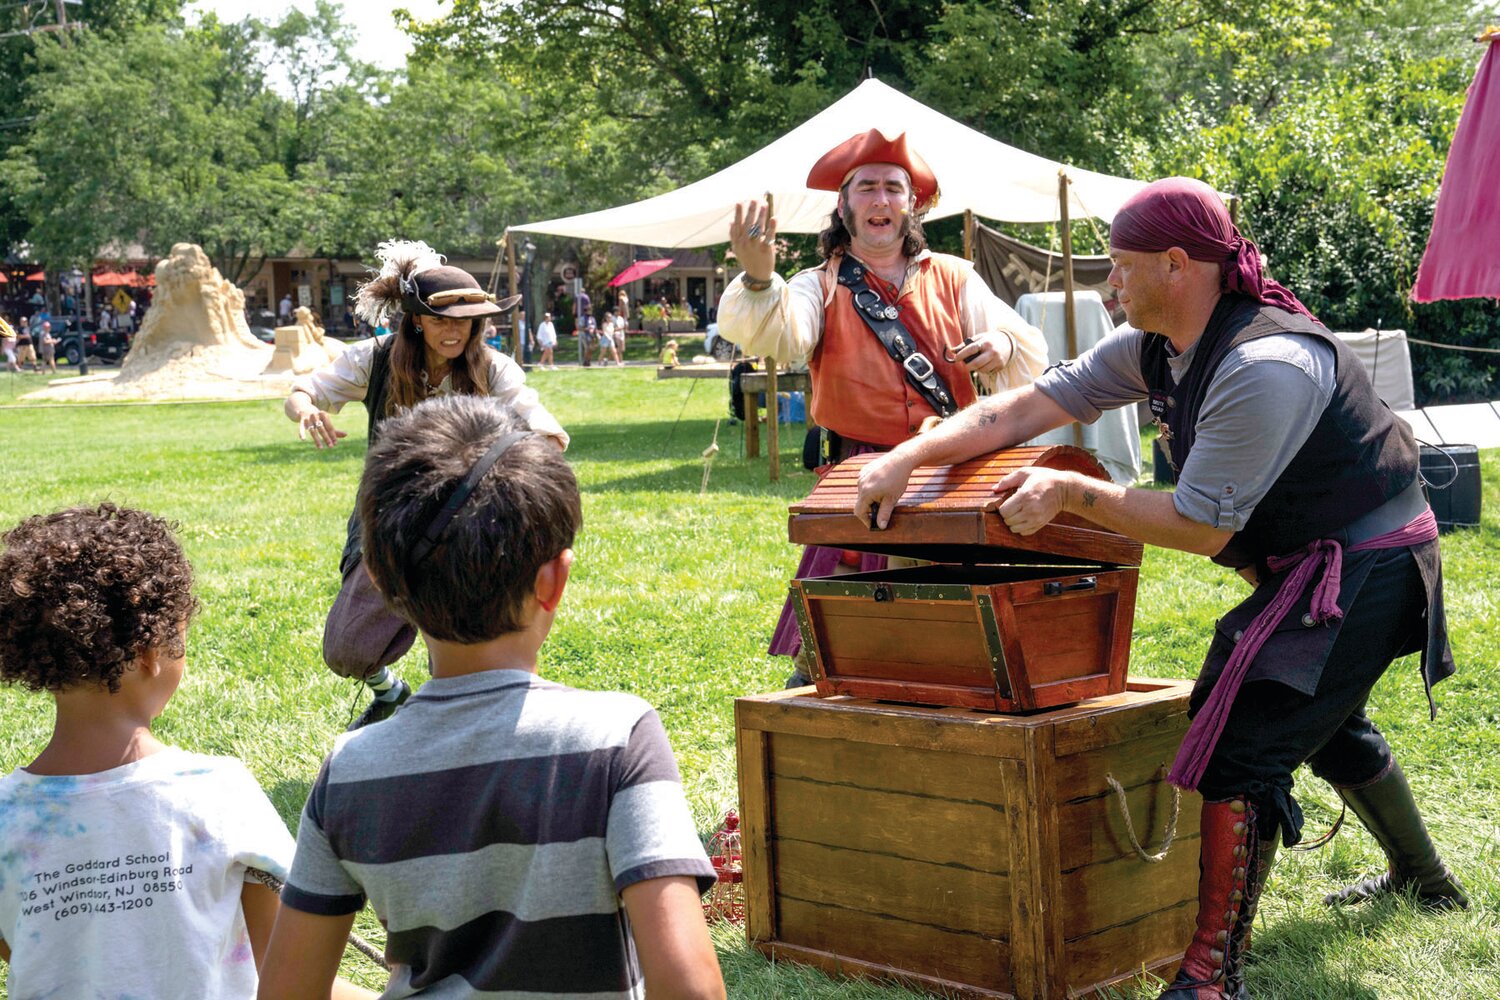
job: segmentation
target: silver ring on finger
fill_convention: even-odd
[[[761,235],[761,227],[757,224],[752,224],[747,231],[747,236],[752,239],[755,239]]]

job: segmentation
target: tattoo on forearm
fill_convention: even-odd
[[[1083,502],[1085,507],[1092,508],[1098,500],[1099,495],[1096,491],[1089,489],[1084,489],[1082,496]]]
[[[998,422],[998,415],[991,413],[982,413],[977,416],[977,423],[982,426]]]

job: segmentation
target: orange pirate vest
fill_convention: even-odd
[[[824,291],[824,326],[821,339],[808,360],[813,390],[811,415],[814,422],[848,439],[891,448],[915,434],[922,421],[936,412],[908,382],[905,375],[855,309],[850,290],[837,282],[840,259],[837,255],[818,268]],[[899,310],[899,318],[920,351],[925,354],[951,390],[960,410],[974,402],[976,395],[968,370],[961,362],[945,360],[964,340],[961,317],[964,286],[973,270],[971,263],[949,255],[932,254],[921,260],[901,291],[870,271],[865,275],[871,289]]]

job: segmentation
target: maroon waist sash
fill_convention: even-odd
[[[1223,669],[1213,689],[1185,735],[1167,780],[1185,790],[1196,790],[1228,718],[1234,699],[1259,651],[1299,597],[1312,585],[1311,616],[1317,625],[1343,617],[1336,601],[1341,588],[1343,546],[1333,539],[1320,539],[1289,555],[1266,560],[1273,573],[1291,569],[1272,600],[1250,623]],[[1401,528],[1350,546],[1350,552],[1402,547],[1432,541],[1438,537],[1436,518],[1429,508]]]

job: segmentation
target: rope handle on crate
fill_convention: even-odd
[[[1124,824],[1125,831],[1134,852],[1141,860],[1152,864],[1162,862],[1167,856],[1175,837],[1180,810],[1181,789],[1171,785],[1172,797],[1171,812],[1164,829],[1160,852],[1149,853],[1142,846],[1136,833],[1131,817],[1124,787],[1112,775],[1107,773],[1104,778],[1116,795],[1118,808]],[[1168,768],[1164,764],[1158,772],[1158,776],[1163,776]]]

